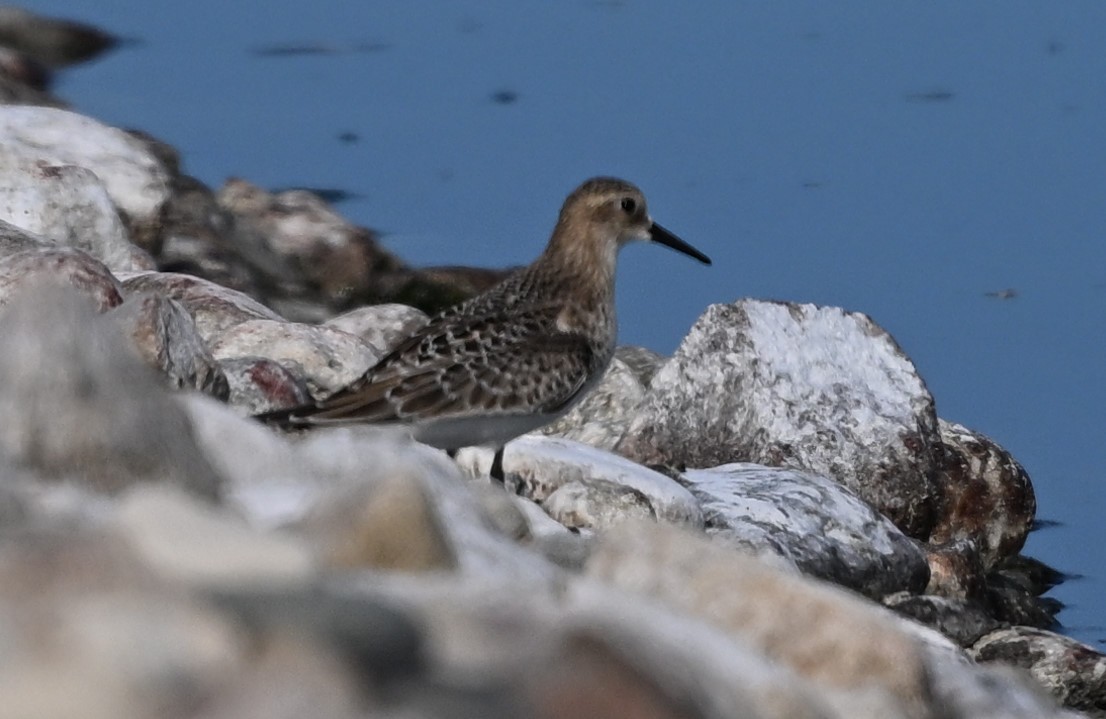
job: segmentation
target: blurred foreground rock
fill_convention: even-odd
[[[221,480],[192,441],[192,433],[185,415],[156,380],[154,374],[133,355],[119,331],[106,319],[98,317],[86,297],[47,283],[33,286],[18,295],[0,314],[0,458],[31,471],[45,480],[73,484],[99,491],[115,492],[141,482],[171,482],[211,499],[218,496]]]

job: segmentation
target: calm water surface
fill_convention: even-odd
[[[234,174],[270,187],[312,186],[355,193],[340,209],[355,221],[384,230],[388,246],[413,263],[519,264],[540,252],[564,195],[583,178],[599,173],[626,176],[646,189],[655,218],[715,258],[711,269],[656,247],[633,247],[623,254],[619,283],[621,339],[670,352],[706,304],[749,296],[831,304],[867,313],[894,334],[926,379],[942,416],[983,431],[1011,450],[1033,476],[1042,518],[1059,524],[1033,534],[1026,551],[1077,577],[1052,592],[1065,603],[1065,632],[1101,647],[1106,638],[1104,527],[1106,288],[1106,4],[1087,0],[1062,3],[946,1],[882,4],[700,2],[687,6],[653,0],[542,2],[226,2],[150,3],[140,0],[39,0],[33,10],[85,20],[141,41],[62,77],[58,91],[83,112],[160,136],[182,150],[187,170],[213,186]],[[984,295],[1014,288],[1011,300]]]

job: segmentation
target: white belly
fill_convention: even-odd
[[[564,412],[556,414],[528,414],[458,417],[427,420],[411,426],[412,435],[417,441],[442,449],[455,449],[471,446],[481,446],[500,447],[512,439],[550,423],[562,416]]]

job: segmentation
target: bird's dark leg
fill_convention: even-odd
[[[455,460],[458,450],[456,447],[451,449],[446,449],[445,451],[448,457]]]
[[[505,478],[503,466],[503,461],[504,447],[501,446],[496,449],[490,472],[490,477],[502,484],[505,484]]]

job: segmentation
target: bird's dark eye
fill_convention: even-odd
[[[621,208],[628,214],[633,214],[637,207],[636,202],[633,198],[629,197],[624,197],[621,201]]]

